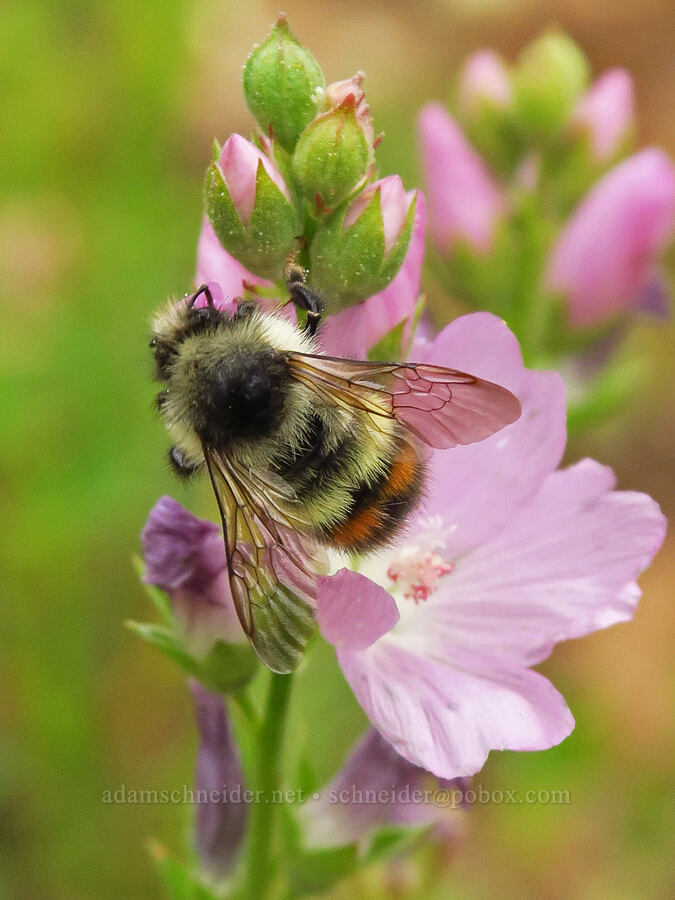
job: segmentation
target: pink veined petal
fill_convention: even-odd
[[[573,729],[574,721],[562,697],[541,674],[525,669],[496,668],[492,661],[458,651],[455,657],[438,658],[414,651],[392,636],[384,639],[362,653],[337,652],[345,676],[372,723],[403,757],[443,778],[452,778],[474,774],[481,769],[491,749],[532,750],[547,749],[563,740]]]
[[[518,343],[503,321],[488,313],[475,313],[458,318],[444,329],[427,349],[425,361],[460,369],[506,387],[519,399],[523,411],[517,421],[479,443],[434,453],[430,461],[427,499],[423,507],[423,514],[440,514],[450,527],[445,539],[449,556],[454,558],[491,537],[534,495],[562,458],[566,436],[564,383],[558,373],[529,371],[523,365]]]
[[[399,612],[393,597],[383,588],[364,576],[343,567],[334,576],[318,578],[316,618],[324,638],[339,649],[351,652],[365,649],[393,627],[399,619]]]
[[[197,285],[209,282],[215,282],[219,283],[226,298],[241,297],[244,291],[243,281],[256,285],[271,286],[270,282],[263,280],[248,271],[222,247],[208,219],[204,217],[199,237],[197,251],[197,264],[195,280]]]
[[[330,316],[321,324],[320,339],[324,351],[329,355],[340,356],[353,359],[366,359],[370,349],[403,320],[412,316],[419,298],[420,273],[424,255],[426,214],[424,196],[420,191],[411,191],[406,195],[410,203],[416,193],[415,217],[409,248],[401,268],[392,281],[385,289],[364,301]],[[403,344],[407,343],[410,336],[410,324],[404,329]]]
[[[555,643],[589,633],[632,618],[641,593],[635,579],[650,563],[665,537],[666,521],[655,501],[642,493],[613,491],[615,480],[611,470],[588,458],[569,468],[552,473],[532,501],[507,523],[499,534],[457,561],[451,576],[444,580],[440,588],[409,623],[416,633],[433,635],[432,644],[447,651],[448,643],[480,653],[506,666],[536,664],[547,657]]]

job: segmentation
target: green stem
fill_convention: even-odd
[[[281,774],[281,753],[292,682],[292,675],[278,675],[272,672],[264,720],[259,732],[255,770],[255,783],[254,788],[257,792],[255,801],[250,808],[250,819],[246,860],[246,900],[262,900],[266,895],[272,872],[272,860],[271,856],[275,819],[274,792],[279,789]]]

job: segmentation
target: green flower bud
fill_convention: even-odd
[[[589,65],[582,51],[572,39],[563,33],[554,31],[543,35],[527,47],[522,54],[514,78],[515,107],[517,118],[527,130],[544,137],[552,137],[565,125],[577,101],[585,90],[589,80]]]
[[[321,68],[314,57],[291,33],[284,17],[280,16],[267,39],[252,51],[244,67],[243,88],[247,105],[265,133],[270,133],[286,151],[292,152],[300,134],[318,113],[325,81]]]
[[[415,217],[416,191],[405,192],[399,176],[389,176],[370,185],[344,209],[339,210],[325,220],[317,231],[311,246],[311,284],[328,298],[334,306],[331,311],[348,306],[383,290],[393,279],[402,265],[410,242]]]
[[[205,187],[205,205],[208,218],[222,246],[251,272],[261,277],[276,280],[281,277],[286,259],[295,246],[300,227],[288,188],[275,162],[238,134],[233,134],[225,144],[219,160],[211,164],[207,171]]]
[[[296,178],[304,191],[312,200],[319,199],[324,207],[332,209],[340,205],[365,177],[373,161],[373,147],[366,135],[358,109],[358,103],[355,93],[350,93],[335,107],[318,117],[304,130],[297,143],[293,157],[293,167]]]

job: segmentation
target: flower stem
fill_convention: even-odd
[[[272,672],[265,713],[258,737],[255,770],[256,801],[251,805],[246,865],[246,900],[262,900],[266,895],[272,873],[272,863],[271,854],[275,820],[275,805],[272,801],[274,791],[278,789],[281,776],[280,763],[285,724],[292,684],[292,675],[278,675]]]

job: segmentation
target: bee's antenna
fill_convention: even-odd
[[[191,310],[199,296],[203,294],[206,298],[207,306],[214,309],[214,303],[212,294],[207,284],[202,284],[189,300],[188,306]]]

